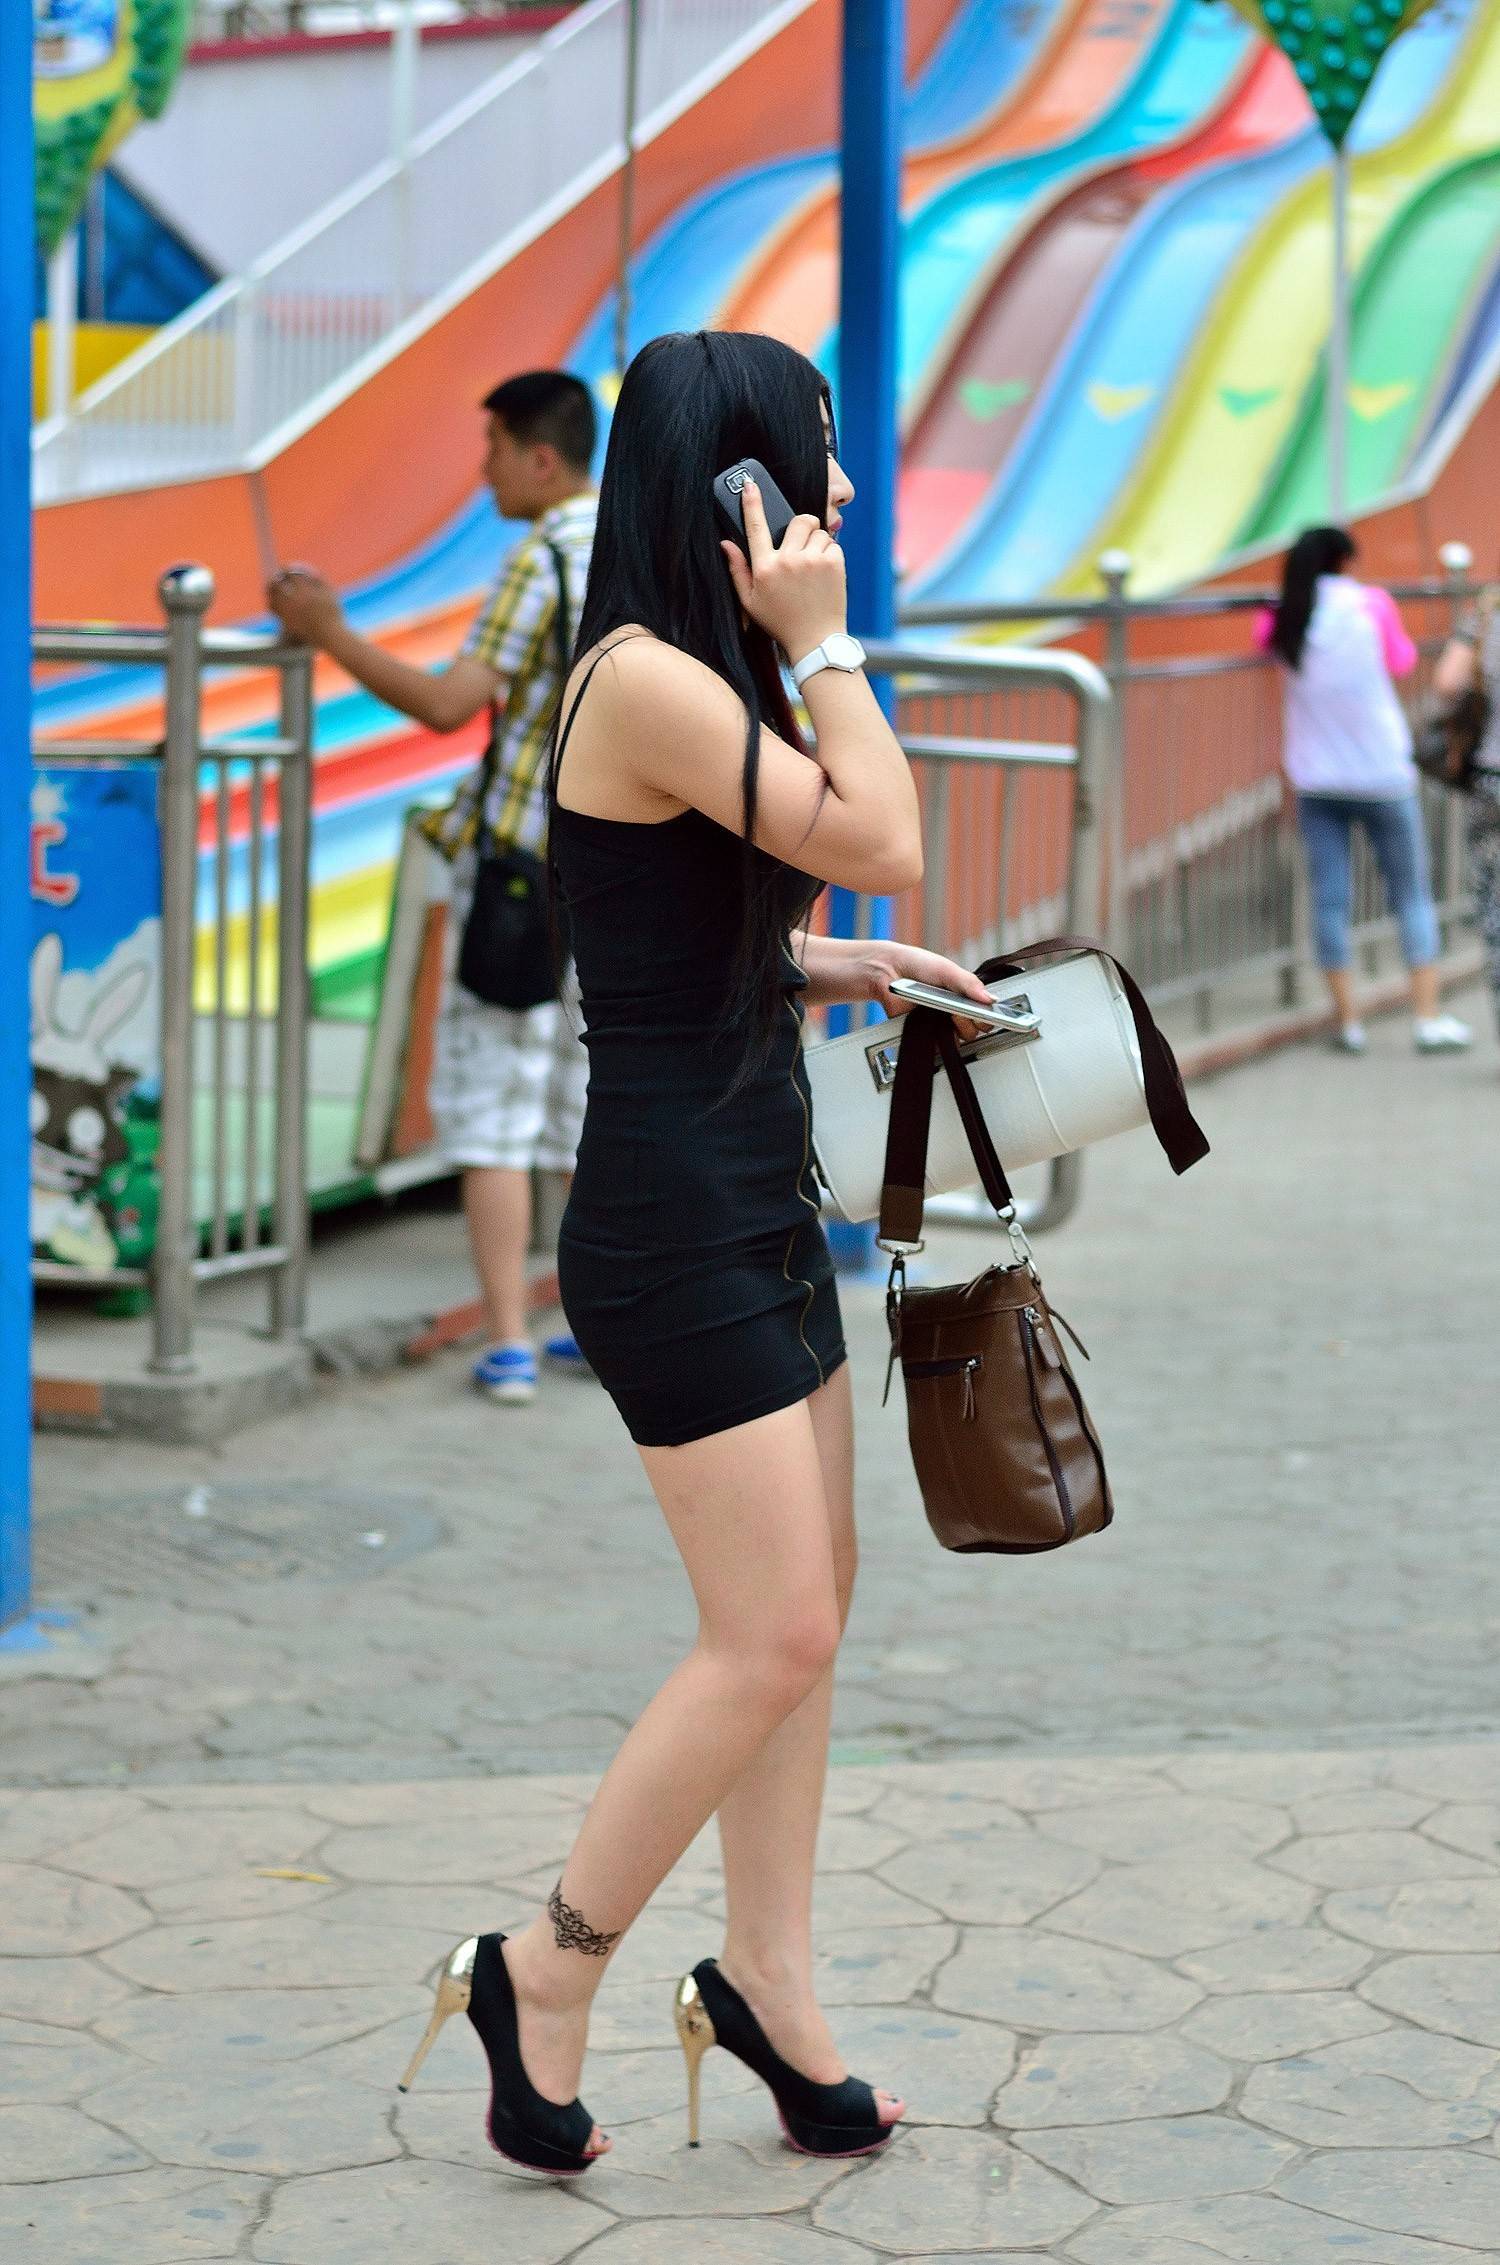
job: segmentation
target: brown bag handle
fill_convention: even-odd
[[[941,1010],[918,1007],[905,1016],[893,1088],[879,1223],[881,1242],[914,1243],[921,1238],[933,1083],[939,1058],[943,1063],[984,1190],[995,1209],[1003,1215],[1013,1207],[1013,1197],[962,1054],[952,1017]],[[1057,937],[985,960],[975,972],[986,984],[1077,951],[1090,951],[1108,960],[1119,977],[1135,1023],[1149,1119],[1175,1173],[1181,1174],[1208,1153],[1209,1144],[1191,1111],[1176,1058],[1133,977],[1115,957],[1089,938]]]
[[[1057,937],[987,960],[975,971],[986,985],[998,976],[1025,973],[1028,968],[1076,951],[1089,951],[1105,959],[1115,969],[1130,1008],[1140,1053],[1146,1101],[1151,1124],[1175,1174],[1180,1175],[1209,1153],[1209,1143],[1191,1111],[1173,1048],[1160,1029],[1142,992],[1128,969],[1098,943],[1087,938]]]

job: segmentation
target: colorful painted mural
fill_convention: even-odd
[[[31,1239],[34,1259],[103,1273],[145,1262],[154,1239],[160,1048],[160,865],[154,767],[139,765],[55,766],[34,774],[31,817],[32,956],[31,961]]]
[[[44,255],[50,255],[79,216],[90,177],[137,122],[162,115],[178,74],[191,22],[191,0],[34,0],[33,92],[37,240]]]

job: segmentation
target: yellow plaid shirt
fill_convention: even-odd
[[[426,821],[422,829],[449,857],[474,844],[482,827],[496,842],[541,853],[547,833],[547,765],[560,690],[557,612],[560,585],[554,548],[566,567],[569,642],[579,623],[596,520],[597,498],[591,494],[575,496],[547,511],[507,557],[497,582],[460,650],[481,661],[502,679],[502,699],[494,723],[494,773],[480,813],[483,766],[477,768],[449,808]]]

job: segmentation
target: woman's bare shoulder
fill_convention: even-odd
[[[701,754],[721,742],[737,766],[742,760],[746,713],[738,694],[718,673],[694,656],[647,631],[622,627],[600,643],[589,698],[582,703],[583,728],[589,741],[602,735],[620,758],[657,787],[676,792],[677,750],[690,744]],[[571,702],[584,678],[576,672],[568,695]],[[582,667],[593,666],[594,655],[584,655]]]
[[[623,624],[577,659],[570,683],[580,683],[584,674],[597,666],[596,681],[631,702],[659,693],[674,703],[695,698],[738,703],[738,696],[712,668],[638,624]]]
[[[701,797],[705,769],[712,770],[719,755],[737,782],[743,758],[744,710],[732,688],[708,666],[637,625],[623,624],[578,658],[565,698],[567,805],[593,815],[642,822],[674,815]]]

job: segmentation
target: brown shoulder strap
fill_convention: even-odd
[[[1209,1152],[1209,1144],[1190,1109],[1176,1057],[1130,972],[1095,940],[1076,937],[1054,937],[983,962],[975,972],[985,984],[1076,951],[1092,951],[1107,960],[1119,978],[1132,1014],[1140,1054],[1148,1113],[1159,1142],[1178,1176]]]
[[[933,1087],[939,1059],[946,1069],[979,1175],[989,1199],[999,1213],[1010,1209],[1013,1196],[961,1054],[951,1016],[939,1010],[916,1006],[904,1018],[893,1088],[878,1231],[882,1242],[913,1243],[921,1238]]]

